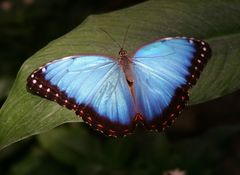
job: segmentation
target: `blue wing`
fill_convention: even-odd
[[[206,63],[206,59],[209,57],[210,49],[205,42],[186,38],[168,38],[164,39],[161,39],[146,45],[137,50],[133,58],[133,63],[132,67],[134,76],[134,87],[137,109],[143,115],[145,124],[150,129],[161,129],[165,127],[159,125],[169,125],[178,114],[184,106],[188,98],[187,91],[192,84],[194,84],[202,68],[203,63]]]
[[[130,132],[131,122],[135,114],[134,106],[132,97],[122,69],[119,67],[118,63],[110,58],[104,56],[86,55],[81,55],[79,56],[71,56],[51,62],[32,74],[29,81],[32,88],[36,87],[40,95],[44,95],[48,98],[77,111],[77,114],[83,117],[84,120],[95,128],[104,132],[109,135],[121,135]],[[42,84],[41,89],[38,87]]]

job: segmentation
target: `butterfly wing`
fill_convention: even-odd
[[[158,40],[146,45],[145,45],[136,51],[133,57],[133,62],[132,67],[135,81],[134,82],[134,87],[136,103],[138,112],[142,115],[141,119],[147,129],[161,130],[169,126],[178,115],[184,107],[186,102],[188,99],[188,89],[197,82],[195,81],[199,76],[204,66],[211,54],[210,46],[206,42],[182,37],[177,38],[167,38]]]
[[[80,115],[83,119],[83,120],[94,128],[103,132],[108,135],[117,136],[125,135],[132,131],[133,127],[131,121],[135,114],[132,96],[131,95],[123,72],[116,61],[106,56],[92,55],[80,55],[78,56],[72,56],[57,60],[49,63],[35,71],[29,76],[27,86],[33,91],[40,95],[76,111],[76,114]]]

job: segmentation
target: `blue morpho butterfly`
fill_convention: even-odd
[[[155,40],[140,47],[132,56],[128,56],[127,51],[121,47],[119,54],[119,58],[115,58],[99,54],[83,54],[65,57],[48,63],[34,71],[27,79],[27,86],[30,90],[43,97],[55,101],[61,105],[73,110],[87,123],[95,129],[100,131],[109,136],[120,137],[132,133],[135,127],[138,123],[142,123],[146,129],[161,131],[170,125],[183,109],[188,99],[188,91],[195,83],[208,59],[211,57],[211,50],[209,46],[206,42],[192,38],[180,37],[170,37]]]

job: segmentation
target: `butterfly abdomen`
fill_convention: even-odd
[[[119,62],[119,64],[123,71],[125,75],[126,80],[129,86],[132,87],[133,83],[134,83],[134,79],[132,70],[131,65],[132,64],[130,60],[127,55],[123,56],[120,55]]]

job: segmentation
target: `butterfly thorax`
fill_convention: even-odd
[[[131,58],[129,58],[127,51],[122,48],[121,48],[119,52],[119,64],[123,70],[125,74],[125,76],[129,86],[131,87],[132,86],[134,82],[132,70],[131,65],[132,61]]]

